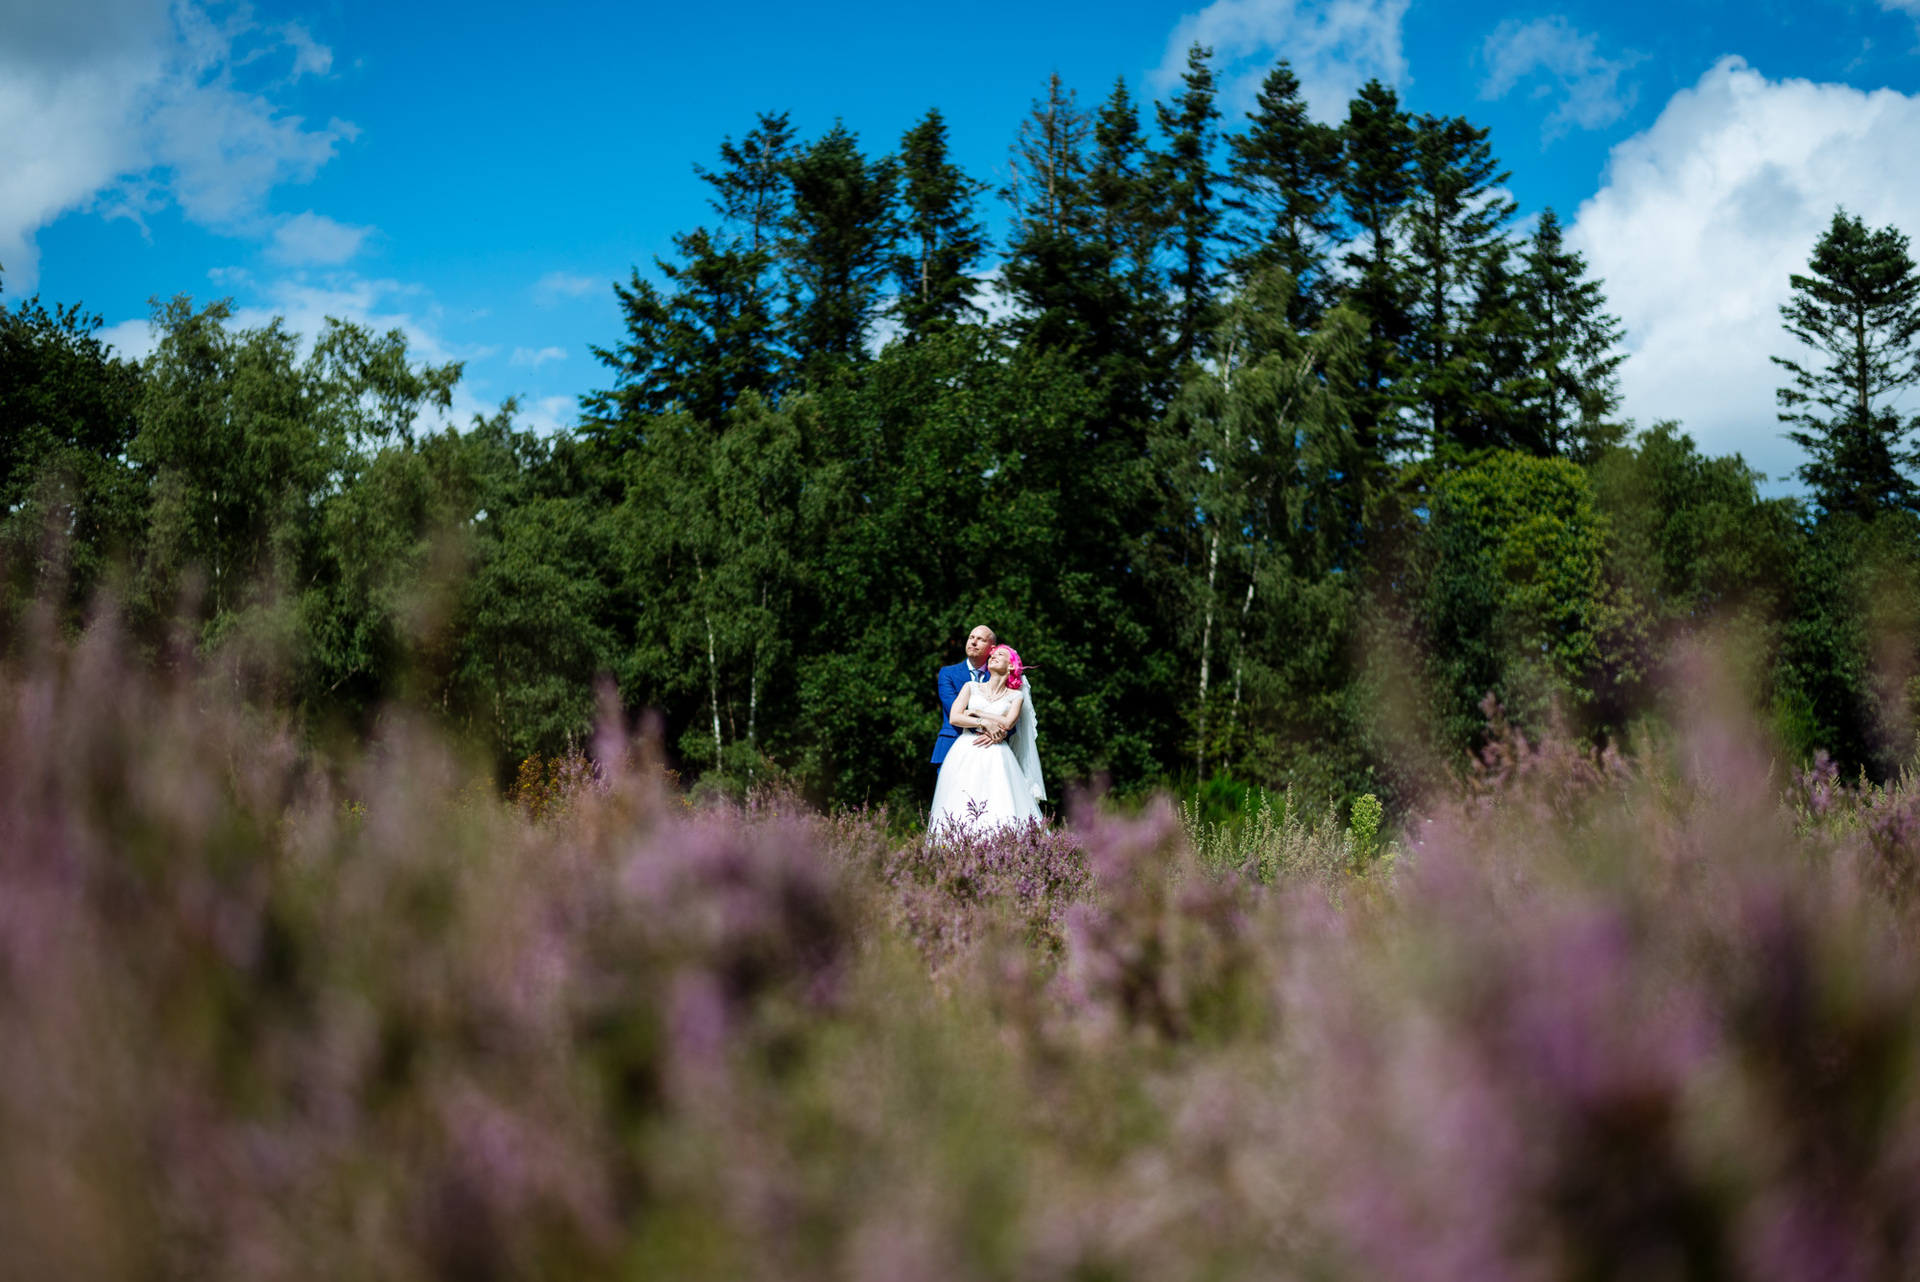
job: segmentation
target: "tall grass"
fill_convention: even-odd
[[[587,754],[527,772],[511,802],[472,786],[478,767],[397,710],[365,751],[325,759],[207,686],[140,677],[103,627],[74,649],[0,676],[0,1275],[9,1278],[1389,1278],[1912,1277],[1920,1265],[1920,972],[1912,899],[1920,799],[1913,788],[1852,789],[1821,769],[1787,779],[1736,718],[1698,715],[1670,751],[1634,763],[1500,734],[1475,774],[1371,857],[1363,826],[1271,807],[1233,835],[1193,827],[1163,803],[1131,819],[1081,805],[1069,824],[969,842],[894,841],[881,814],[821,816],[778,794],[692,810],[611,719]]]

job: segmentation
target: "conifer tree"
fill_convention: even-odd
[[[1002,287],[1017,308],[1008,328],[1033,353],[1068,352],[1101,404],[1088,430],[1095,441],[1117,437],[1138,448],[1167,391],[1169,354],[1163,339],[1164,292],[1155,259],[1157,228],[1152,173],[1131,101],[1120,87],[1096,120],[1083,111],[1056,73],[1021,127],[1010,166],[1013,179],[1003,193],[1014,209]]]
[[[1219,138],[1216,82],[1210,65],[1211,49],[1195,44],[1189,48],[1182,86],[1171,104],[1156,104],[1156,116],[1166,144],[1158,165],[1166,204],[1173,264],[1167,279],[1173,294],[1175,359],[1182,362],[1201,358],[1214,322],[1215,297],[1221,278],[1218,262],[1222,209],[1215,191],[1214,152]]]
[[[780,349],[771,278],[776,234],[787,205],[786,167],[794,137],[786,113],[763,113],[741,144],[723,138],[717,170],[694,165],[695,173],[714,189],[710,204],[722,221],[719,232],[701,228],[674,237],[680,261],[654,260],[668,287],[665,293],[633,269],[627,285],[613,285],[627,328],[627,341],[611,349],[593,347],[596,357],[616,373],[615,387],[583,396],[587,434],[605,440],[636,432],[638,417],[679,408],[717,431],[725,413],[747,392],[775,399],[787,381],[787,358]]]
[[[1012,149],[1009,182],[1001,193],[1014,210],[1001,286],[1018,310],[1010,328],[1021,342],[1041,351],[1091,347],[1114,303],[1109,294],[1113,252],[1096,232],[1096,213],[1089,187],[1087,146],[1093,125],[1057,72],[1048,77],[1045,98],[1035,100]]]
[[[1363,449],[1377,460],[1404,443],[1399,413],[1401,403],[1398,382],[1404,366],[1403,347],[1409,332],[1409,283],[1396,242],[1412,187],[1413,129],[1393,89],[1373,79],[1353,98],[1342,130],[1343,158],[1340,180],[1340,199],[1354,236],[1342,258],[1350,276],[1345,298],[1365,317],[1366,331],[1360,359],[1360,385],[1353,403],[1356,433]]]
[[[940,112],[934,108],[902,138],[899,167],[903,212],[902,252],[895,256],[894,272],[899,288],[897,312],[910,340],[952,325],[980,311],[973,299],[978,287],[971,272],[987,248],[984,225],[975,218],[974,199],[985,185],[965,175],[949,158],[946,126]]]
[[[724,166],[715,172],[696,166],[696,173],[715,190],[711,204],[732,236],[716,234],[713,239],[737,256],[737,269],[750,275],[743,285],[742,315],[767,320],[778,328],[778,234],[790,204],[790,182],[786,169],[794,151],[795,136],[787,112],[760,113],[755,126],[738,146],[726,137],[719,148]],[[768,345],[761,363],[768,373],[754,389],[771,395],[784,385],[788,362],[785,353],[773,350],[778,334],[756,329],[756,337]]]
[[[1287,61],[1281,60],[1267,73],[1246,131],[1228,136],[1230,182],[1235,193],[1225,203],[1238,215],[1226,237],[1236,247],[1228,265],[1241,278],[1274,266],[1284,269],[1298,282],[1289,319],[1298,327],[1309,328],[1328,303],[1332,287],[1328,272],[1332,241],[1339,227],[1336,200],[1341,148],[1340,131],[1310,119],[1298,80]]]
[[[627,285],[613,285],[625,319],[628,340],[612,349],[594,347],[596,357],[616,373],[615,387],[582,397],[589,435],[609,440],[634,430],[637,417],[678,408],[717,431],[725,414],[746,392],[774,398],[782,385],[783,361],[776,348],[777,330],[762,281],[770,255],[744,246],[720,244],[704,227],[674,237],[681,262],[655,261],[671,292],[665,293],[633,271]]]
[[[1123,78],[1119,78],[1094,118],[1087,181],[1096,229],[1111,276],[1106,292],[1117,312],[1107,331],[1113,347],[1110,413],[1123,420],[1144,422],[1156,417],[1173,389],[1174,350],[1168,342],[1169,306],[1164,272],[1159,261],[1167,232],[1166,210],[1155,180],[1157,160],[1141,126],[1139,112]]]
[[[723,168],[712,171],[696,164],[695,173],[714,188],[713,209],[730,225],[738,230],[752,253],[771,253],[788,205],[789,181],[785,169],[793,153],[794,135],[787,112],[761,113],[755,126],[737,146],[729,136],[720,145]]]
[[[1825,360],[1810,367],[1778,356],[1771,359],[1792,375],[1791,385],[1778,389],[1781,421],[1798,426],[1787,434],[1812,456],[1799,470],[1824,511],[1869,517],[1888,508],[1916,506],[1920,492],[1906,473],[1920,463],[1909,437],[1920,427],[1920,417],[1902,419],[1891,398],[1920,382],[1920,281],[1904,235],[1892,226],[1869,231],[1859,218],[1840,209],[1814,248],[1807,275],[1791,275],[1792,299],[1780,309],[1786,331]]]
[[[1623,331],[1619,320],[1606,312],[1601,282],[1587,278],[1584,257],[1566,247],[1558,216],[1550,207],[1544,211],[1525,252],[1525,272],[1517,287],[1518,330],[1525,344],[1525,382],[1519,393],[1520,447],[1547,454],[1566,454],[1583,461],[1622,436],[1623,428],[1607,421],[1619,402],[1617,370],[1625,358],[1617,349]]]
[[[1516,274],[1513,249],[1503,241],[1492,245],[1480,264],[1467,317],[1466,345],[1475,356],[1467,371],[1464,413],[1476,438],[1494,446],[1540,454],[1553,454],[1539,425],[1529,420],[1528,411],[1538,386],[1532,376],[1531,322],[1525,308],[1526,282]]]
[[[1100,237],[1111,250],[1116,268],[1137,295],[1159,297],[1163,281],[1156,261],[1167,230],[1165,212],[1155,182],[1159,160],[1144,134],[1138,108],[1122,76],[1093,119],[1087,181]]]
[[[817,378],[836,365],[865,358],[865,340],[879,309],[882,283],[891,265],[897,230],[893,207],[897,163],[890,157],[870,161],[860,153],[856,138],[838,122],[830,132],[792,158],[786,167],[791,183],[791,206],[782,223],[781,255],[786,267],[788,300],[784,327],[804,378]]]
[[[1430,446],[1436,454],[1452,447],[1471,450],[1499,444],[1484,431],[1485,418],[1471,413],[1476,366],[1483,362],[1471,316],[1472,301],[1485,264],[1503,241],[1501,228],[1514,212],[1514,203],[1498,191],[1509,175],[1500,170],[1487,142],[1488,132],[1460,117],[1421,116],[1415,127],[1411,195],[1407,210],[1407,255],[1410,287],[1409,390],[1425,420]]]

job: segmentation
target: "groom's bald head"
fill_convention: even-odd
[[[967,658],[977,666],[985,661],[988,654],[997,643],[997,636],[991,628],[985,625],[978,625],[969,633],[965,647]]]

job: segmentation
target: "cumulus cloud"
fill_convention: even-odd
[[[358,254],[372,228],[342,224],[326,216],[307,212],[277,221],[273,231],[270,255],[277,261],[295,265],[332,265],[346,262]]]
[[[338,119],[317,127],[284,112],[267,96],[236,83],[236,72],[253,64],[289,67],[284,83],[329,68],[332,54],[298,27],[259,28],[244,8],[223,20],[188,0],[63,0],[56,4],[0,4],[0,174],[0,255],[9,288],[24,293],[38,280],[37,230],[66,213],[89,208],[137,219],[170,203],[200,225],[231,233],[271,236],[277,223],[265,214],[266,196],[278,184],[307,181],[357,131]]]
[[[564,349],[556,346],[548,346],[537,349],[516,346],[510,358],[511,363],[517,366],[536,368],[550,361],[565,360],[568,354]]]
[[[1481,88],[1482,99],[1502,98],[1524,81],[1532,82],[1531,95],[1536,99],[1554,97],[1559,101],[1542,126],[1543,137],[1550,140],[1574,126],[1586,129],[1601,128],[1619,119],[1635,103],[1636,87],[1620,85],[1621,77],[1641,56],[1632,53],[1613,60],[1600,55],[1596,36],[1578,31],[1564,17],[1553,16],[1522,23],[1510,19],[1500,23],[1486,39],[1482,52],[1488,71]]]
[[[349,272],[329,274],[315,280],[302,273],[268,282],[257,291],[259,300],[237,308],[232,323],[245,327],[263,326],[277,317],[284,318],[286,327],[310,344],[329,318],[349,321],[381,333],[397,328],[405,334],[413,359],[437,363],[471,359],[479,354],[447,342],[440,334],[440,309],[422,287],[390,279],[368,278]]]
[[[130,319],[102,328],[96,335],[124,359],[140,360],[151,354],[157,344],[149,322],[144,319]]]
[[[521,426],[545,436],[571,429],[580,419],[577,397],[565,395],[532,397],[521,404]]]
[[[477,353],[453,348],[439,334],[439,308],[430,302],[423,288],[388,279],[372,279],[345,272],[315,280],[301,273],[261,283],[242,268],[214,268],[207,275],[217,288],[243,288],[254,299],[235,309],[230,324],[239,328],[258,328],[281,318],[286,329],[300,337],[305,352],[330,318],[353,322],[381,334],[396,328],[405,334],[413,358],[436,363],[473,357]],[[121,355],[136,358],[149,355],[157,344],[146,319],[130,319],[105,327],[100,333]]]
[[[1920,97],[1798,80],[1773,81],[1731,56],[1712,67],[1696,85],[1675,95],[1650,129],[1614,147],[1602,190],[1582,204],[1568,238],[1605,282],[1610,303],[1626,324],[1629,358],[1621,370],[1625,412],[1643,422],[1678,417],[1706,450],[1741,453],[1776,480],[1789,476],[1802,457],[1780,434],[1773,393],[1780,379],[1768,356],[1796,354],[1777,309],[1789,296],[1788,275],[1804,270],[1813,245],[1841,205],[1873,226],[1893,225],[1920,241],[1920,166],[1914,162],[1913,139],[1920,136]]]
[[[601,291],[611,292],[608,282],[600,278],[561,271],[552,271],[541,277],[534,285],[533,291],[536,302],[543,306],[549,306],[563,299],[583,297]]]
[[[1407,71],[1400,32],[1409,0],[1216,0],[1205,8],[1182,18],[1170,36],[1161,65],[1150,77],[1159,93],[1169,92],[1179,81],[1190,45],[1197,43],[1214,50],[1226,104],[1243,110],[1254,103],[1260,81],[1276,59],[1287,57],[1299,79],[1311,112],[1324,121],[1342,118],[1352,94],[1371,77],[1395,84]]]

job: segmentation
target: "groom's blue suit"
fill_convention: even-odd
[[[964,661],[941,668],[937,675],[936,692],[940,703],[941,727],[933,747],[931,762],[936,765],[941,764],[957,739],[959,732],[948,719],[949,710],[963,687],[971,681],[985,676],[985,668],[973,669]]]

